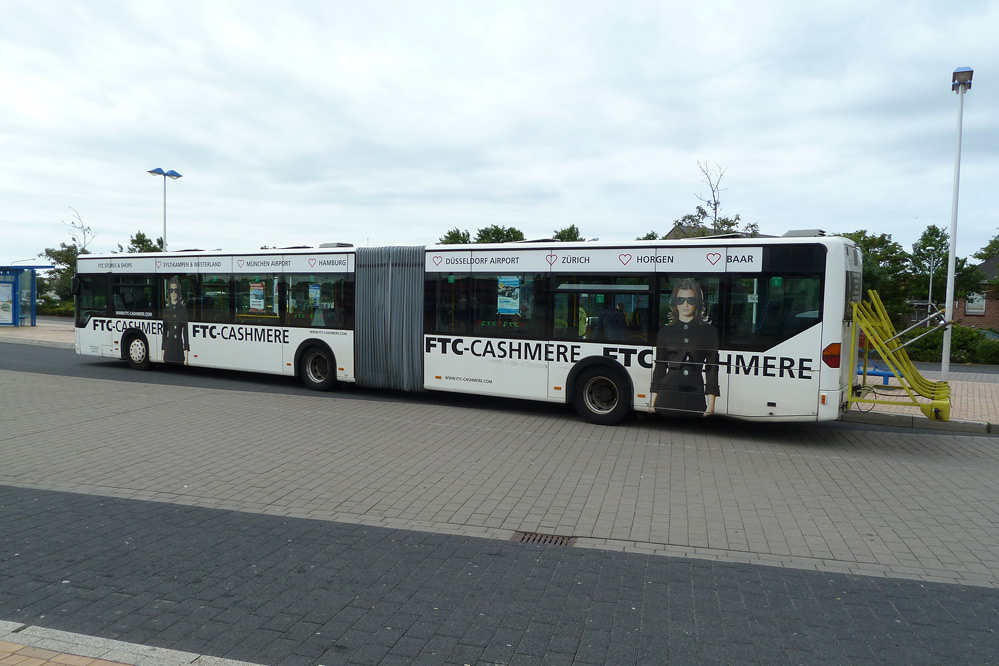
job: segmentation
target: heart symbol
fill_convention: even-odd
[[[552,254],[546,256],[546,259],[550,266],[554,264],[557,260],[557,255]]]
[[[632,255],[630,254],[620,254],[619,256],[619,260],[623,265],[627,265],[630,261],[632,259]]]
[[[238,262],[237,263],[239,268],[242,268],[244,263],[244,260],[240,259],[236,261]]]
[[[432,257],[435,264],[435,266],[440,266],[440,265],[442,261],[442,257],[440,255],[436,255]]]
[[[708,253],[706,256],[707,260],[713,265],[716,265],[721,258],[721,253]]]
[[[161,267],[162,263],[160,260],[156,260],[155,263],[157,269],[159,269]]]
[[[314,258],[309,258],[308,261],[310,267],[314,267],[316,263],[316,259]]]

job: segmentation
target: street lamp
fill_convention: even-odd
[[[929,253],[930,259],[929,291],[926,315],[927,313],[927,318],[932,314],[930,309],[933,308],[932,298],[933,290],[933,279],[935,268],[936,248],[932,246],[928,246],[923,249]],[[929,318],[927,321],[927,328],[930,324]]]
[[[954,306],[957,223],[962,135],[963,107],[964,94],[972,86],[973,69],[969,67],[959,67],[954,71],[952,79],[952,90],[959,96],[959,108],[957,124],[957,139],[949,246],[945,314],[945,318],[949,325],[945,329],[943,340],[941,371],[941,379],[947,381],[949,373],[951,344],[953,327],[952,323]]]
[[[169,178],[175,180],[183,176],[174,170],[165,171],[161,168],[156,168],[146,172],[155,176],[163,176],[163,246],[162,251],[167,252],[166,217],[166,179]]]

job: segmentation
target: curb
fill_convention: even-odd
[[[977,421],[954,419],[944,422],[932,421],[921,415],[874,412],[846,411],[841,417],[840,421],[907,428],[985,434],[994,434],[999,433],[999,424],[995,424],[984,421]]]
[[[199,666],[257,666],[246,662],[131,643],[4,621],[0,621],[0,641],[88,658],[139,666],[184,666],[193,664]]]
[[[30,339],[14,338],[10,338],[0,335],[0,342],[46,347],[69,349],[75,349],[75,342],[61,342],[46,340]]]

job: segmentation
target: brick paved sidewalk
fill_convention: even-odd
[[[122,666],[121,662],[114,662],[71,654],[13,643],[0,640],[0,663],[9,666]]]
[[[257,666],[249,663],[110,639],[0,620],[0,663],[4,666]]]
[[[951,390],[951,407],[950,420],[959,421],[985,422],[991,424],[999,424],[999,383],[991,382],[963,381],[960,374],[956,378],[950,380]],[[914,423],[915,427],[947,426],[944,424],[931,424],[918,407],[877,404],[854,405],[854,411],[870,413],[899,414],[918,417]],[[876,395],[868,396],[877,399],[899,401],[909,400],[909,396],[893,377],[887,386],[879,384],[872,385]]]

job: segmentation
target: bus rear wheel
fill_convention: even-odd
[[[630,405],[627,399],[628,382],[621,372],[609,368],[597,366],[583,370],[576,379],[574,385],[574,406],[578,414],[591,423],[602,425],[612,425],[621,421],[628,413]]]
[[[324,391],[330,389],[336,381],[335,367],[334,360],[331,353],[317,346],[313,346],[306,349],[302,354],[299,366],[299,375],[304,385],[311,390]]]
[[[131,368],[138,370],[145,370],[149,367],[150,363],[148,343],[144,337],[140,335],[135,335],[126,341],[126,358]]]

